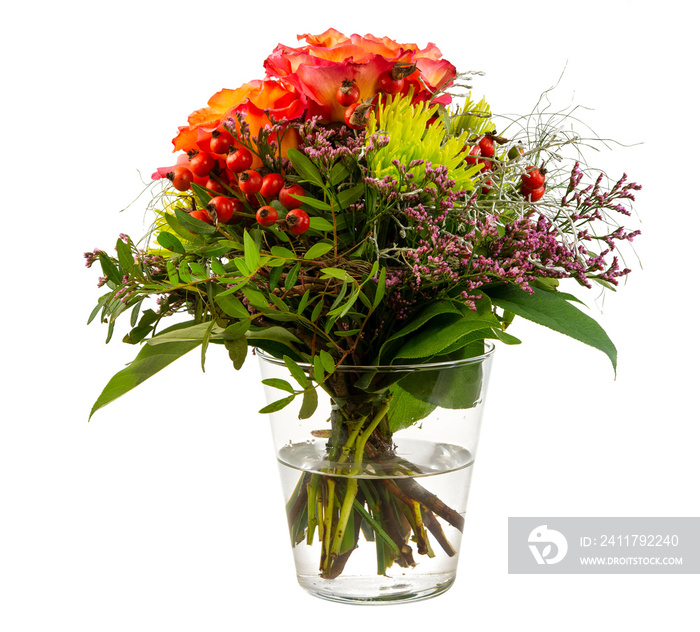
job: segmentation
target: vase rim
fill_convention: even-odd
[[[339,371],[366,372],[378,371],[383,372],[410,372],[424,370],[446,369],[459,367],[482,363],[492,357],[495,351],[495,343],[484,339],[485,350],[483,354],[467,358],[461,360],[414,364],[374,365],[341,365],[334,370]],[[286,366],[283,360],[276,357],[255,346],[254,350],[256,356],[265,362],[281,366]],[[312,365],[308,363],[297,363],[303,368],[312,368]]]

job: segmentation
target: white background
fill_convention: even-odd
[[[70,1],[27,3],[4,10],[2,40],[2,238],[2,417],[0,423],[0,629],[7,632],[235,630],[264,622],[288,630],[414,629],[533,630],[697,630],[698,575],[520,576],[507,575],[507,516],[700,516],[697,385],[697,252],[696,33],[680,2],[554,1],[355,3],[123,2],[106,4]],[[85,324],[97,296],[96,271],[83,268],[83,251],[112,247],[119,232],[141,233],[144,208],[138,203],[120,213],[140,192],[154,167],[168,164],[175,130],[215,92],[263,76],[262,61],[279,41],[293,45],[297,33],[319,33],[329,27],[424,45],[433,40],[459,69],[486,72],[474,85],[475,96],[486,95],[495,112],[527,112],[567,67],[556,94],[563,104],[576,103],[592,108],[585,118],[600,135],[630,146],[592,158],[613,176],[625,171],[644,186],[637,203],[643,233],[628,261],[636,270],[617,294],[589,296],[590,309],[617,343],[620,357],[617,380],[602,353],[518,321],[513,331],[525,344],[498,350],[477,462],[457,584],[439,599],[411,605],[368,609],[323,603],[297,588],[266,420],[255,413],[263,405],[254,361],[236,375],[225,357],[211,353],[203,375],[193,354],[86,422],[90,407],[109,377],[132,358],[134,349],[117,341],[104,346],[104,327]]]

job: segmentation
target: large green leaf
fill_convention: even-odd
[[[90,419],[96,411],[128,392],[180,357],[199,346],[202,342],[202,338],[185,340],[181,339],[163,341],[159,344],[145,344],[133,362],[112,377],[94,404],[90,414]]]
[[[433,411],[437,406],[420,400],[398,385],[393,385],[390,389],[392,393],[392,397],[388,414],[390,428],[394,432],[409,427],[425,417]]]
[[[382,345],[376,361],[378,364],[382,357],[392,344],[401,339],[416,331],[432,319],[443,314],[449,314],[460,315],[460,311],[449,301],[436,301],[432,303],[400,330],[394,334]]]
[[[535,289],[533,295],[517,287],[508,285],[489,288],[486,291],[494,304],[515,314],[594,347],[607,355],[616,370],[617,351],[613,343],[601,326],[592,318],[570,303],[575,298],[558,292]]]
[[[422,402],[443,408],[454,409],[465,409],[474,407],[481,400],[483,384],[483,365],[480,361],[456,367],[411,372],[399,382],[400,387],[407,391],[412,397]],[[460,360],[481,355],[484,351],[483,341],[476,341],[448,357],[443,355],[435,360]]]
[[[451,315],[449,319],[439,318],[433,319],[430,324],[414,335],[410,336],[396,354],[394,359],[411,359],[428,358],[447,352],[448,349],[455,348],[455,344],[463,338],[475,332],[494,327],[501,327],[498,319],[492,314],[490,301],[481,301],[477,302],[477,311],[464,310],[460,315]],[[478,338],[487,337],[481,334]]]

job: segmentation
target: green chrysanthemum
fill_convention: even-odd
[[[439,107],[424,102],[413,105],[411,93],[380,101],[369,120],[367,128],[368,143],[372,143],[375,137],[387,137],[388,143],[368,153],[368,163],[374,177],[381,179],[388,175],[397,177],[399,172],[393,162],[397,161],[403,165],[408,165],[413,161],[423,161],[418,165],[408,170],[413,173],[416,182],[420,183],[423,179],[426,163],[435,167],[443,164],[448,170],[448,177],[454,180],[456,189],[469,191],[474,189],[473,176],[480,171],[480,166],[469,166],[464,160],[463,151],[467,136],[467,132],[454,135],[447,134],[443,121],[438,118],[431,122]]]

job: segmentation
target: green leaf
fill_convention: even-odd
[[[294,389],[287,381],[280,378],[270,378],[262,380],[262,384],[285,391],[291,394],[294,394]]]
[[[534,289],[534,294],[530,294],[517,287],[507,285],[487,289],[487,292],[494,304],[526,319],[578,340],[603,352],[610,360],[616,371],[617,351],[613,343],[601,326],[592,318],[570,303],[571,296],[556,292]]]
[[[338,279],[347,283],[352,283],[356,280],[348,273],[344,270],[339,268],[324,268],[320,271],[322,272],[321,278],[325,279],[328,278],[334,278]]]
[[[450,301],[437,301],[432,303],[418,314],[411,322],[389,338],[382,346],[378,355],[377,360],[378,361],[391,344],[405,337],[421,328],[432,319],[443,314],[450,314],[461,315],[461,313]]]
[[[252,306],[261,311],[265,312],[271,309],[267,300],[261,292],[251,287],[244,287],[241,291]]]
[[[257,271],[261,266],[260,253],[257,245],[247,231],[244,231],[244,258],[247,266],[251,273]]]
[[[171,258],[166,263],[166,269],[170,284],[176,287],[180,285],[180,280],[175,263]]]
[[[282,246],[272,246],[270,251],[273,256],[285,259],[294,260],[296,259],[294,252]]]
[[[319,355],[317,353],[313,359],[313,376],[315,381],[320,384],[324,381],[324,369],[322,361]]]
[[[301,387],[305,389],[310,386],[310,382],[304,370],[293,360],[288,356],[284,355],[283,360],[289,371],[292,376],[299,383]]]
[[[428,358],[442,353],[462,338],[474,332],[491,327],[501,327],[498,319],[491,313],[491,302],[482,300],[477,302],[477,312],[472,312],[468,310],[459,316],[453,316],[437,319],[418,333],[408,338],[396,354],[395,358],[408,358],[412,359],[423,358]]]
[[[319,242],[310,247],[304,256],[304,260],[312,260],[317,259],[321,257],[334,248],[333,244],[329,243]]]
[[[290,395],[290,396],[283,398],[272,403],[259,410],[259,413],[264,414],[275,412],[281,410],[293,401],[296,395]]]
[[[99,257],[100,264],[102,268],[104,274],[109,280],[118,285],[120,285],[122,281],[122,277],[112,259],[108,256],[104,254],[100,254]]]
[[[436,407],[436,405],[425,402],[413,396],[406,390],[396,384],[391,387],[392,397],[389,410],[387,414],[389,419],[389,428],[394,432],[409,427],[432,412]]]
[[[201,367],[203,372],[205,369],[205,362],[206,352],[208,348],[210,338],[212,330],[215,324],[215,320],[211,320],[202,340],[201,357]]]
[[[237,298],[229,294],[227,295],[218,294],[215,299],[220,308],[229,316],[234,318],[245,319],[249,318],[250,314],[241,301]]]
[[[387,268],[383,267],[380,273],[375,294],[372,305],[375,310],[381,302],[384,296],[386,287],[386,280]]]
[[[297,150],[292,148],[287,151],[287,156],[295,170],[301,178],[321,188],[325,188],[325,183],[320,173],[313,163],[304,154]]]
[[[310,218],[310,229],[321,232],[330,232],[334,230],[333,224],[329,221],[324,218],[316,216]]]
[[[230,358],[236,370],[241,370],[247,356],[248,346],[247,337],[242,336],[231,340],[225,340],[224,345],[228,352]]]
[[[174,213],[179,223],[185,228],[193,233],[201,235],[210,235],[216,232],[216,228],[196,218],[191,217],[188,213],[179,208],[175,208]]]
[[[333,166],[331,170],[330,177],[330,185],[334,187],[347,178],[350,173],[348,169],[343,162],[336,162]]]
[[[182,260],[178,268],[178,272],[180,279],[183,284],[189,284],[192,280],[187,262]]]
[[[302,404],[298,416],[299,419],[307,419],[311,417],[317,409],[318,403],[318,396],[315,388],[311,387],[305,390],[303,394]]]
[[[293,288],[296,283],[301,267],[301,261],[292,267],[286,277],[284,285],[285,286],[285,290],[289,292]]]
[[[319,355],[325,371],[330,374],[334,372],[336,367],[335,366],[335,362],[332,356],[325,350],[320,350]]]
[[[319,210],[328,212],[332,211],[332,207],[327,203],[323,201],[313,198],[309,196],[304,196],[303,199],[304,204],[312,208]],[[296,197],[295,195],[291,197]]]
[[[341,209],[345,209],[352,204],[358,201],[363,195],[365,191],[365,186],[363,182],[348,189],[344,189],[337,194],[337,199]]]
[[[465,409],[472,408],[481,401],[483,385],[483,366],[481,361],[457,367],[413,372],[400,380],[399,385],[409,393],[414,398],[426,403],[449,409]],[[483,342],[479,341],[464,348],[457,353],[443,359],[458,360],[481,355],[484,350]]]
[[[200,207],[204,208],[208,205],[211,200],[213,196],[207,189],[193,182],[191,185],[192,190],[198,202]]]
[[[90,414],[91,419],[96,411],[125,394],[161,370],[174,361],[195,348],[201,344],[202,338],[198,340],[174,340],[155,345],[145,344],[133,362],[112,377],[94,404]]]
[[[201,280],[205,279],[209,276],[206,271],[202,265],[197,262],[189,262],[189,267],[191,272],[197,280]]]
[[[122,270],[128,273],[131,273],[135,264],[132,252],[128,244],[120,238],[117,240],[116,247],[119,264]]]
[[[170,327],[164,330],[152,338],[148,340],[147,344],[152,345],[157,345],[175,341],[192,341],[196,340],[201,342],[211,321],[197,323],[193,321],[188,321]]]
[[[171,251],[178,254],[185,254],[185,249],[182,243],[173,233],[167,232],[161,232],[156,239],[157,243],[167,250]]]

